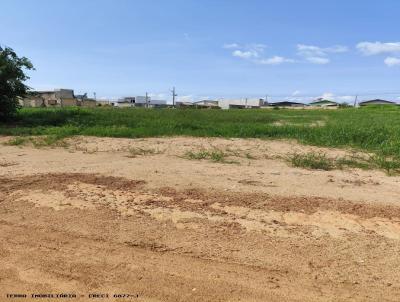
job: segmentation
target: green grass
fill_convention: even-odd
[[[0,124],[0,135],[28,136],[39,135],[48,136],[60,141],[67,136],[81,135],[136,138],[141,137],[173,136],[224,137],[258,138],[267,139],[294,139],[304,144],[319,146],[343,148],[347,147],[375,154],[375,164],[387,171],[397,170],[400,162],[400,106],[389,106],[378,108],[349,108],[337,110],[193,110],[173,110],[169,109],[149,110],[144,109],[86,108],[53,109],[31,108],[22,109],[19,113],[18,118],[13,124]]]
[[[26,137],[15,137],[4,143],[4,145],[15,146],[20,146],[26,144],[26,143],[28,140],[28,138]]]
[[[303,154],[297,153],[295,153],[289,156],[288,159],[292,166],[297,167],[312,169],[329,171],[335,168],[334,161],[331,159],[327,157],[325,153],[315,153],[312,152]]]
[[[65,137],[60,137],[56,135],[47,135],[43,136],[34,137],[24,136],[20,136],[13,138],[3,144],[5,145],[16,146],[20,146],[25,145],[31,143],[34,147],[38,148],[45,147],[56,147],[54,146],[63,147],[67,147],[68,144],[62,139]]]
[[[287,160],[292,166],[304,168],[308,169],[323,170],[327,171],[335,169],[353,168],[366,169],[380,169],[385,171],[389,175],[400,175],[400,161],[377,155],[373,155],[367,158],[356,156],[350,156],[335,158],[331,158],[322,152],[309,152],[307,153],[295,153],[288,156]]]

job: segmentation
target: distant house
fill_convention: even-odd
[[[98,99],[100,100],[96,100],[96,105],[99,106],[111,106],[111,101],[106,99]]]
[[[88,97],[87,98],[87,93],[86,93],[82,95],[75,95],[75,98],[79,100],[87,99]]]
[[[152,100],[151,97],[141,96],[136,96],[132,97],[125,97],[115,102],[110,103],[116,107],[146,107],[150,108],[159,107],[164,107],[168,106],[166,100]]]
[[[78,106],[80,105],[79,101],[75,98],[74,97],[70,98],[61,98],[60,101],[60,107]]]
[[[361,102],[360,101],[359,106],[363,106],[378,105],[397,105],[397,103],[390,101],[379,99],[373,99],[375,100],[370,100]]]
[[[24,98],[19,99],[19,102],[20,106],[25,107],[44,107],[46,106],[43,98],[37,95],[32,94],[30,93],[29,95]]]
[[[160,108],[167,107],[167,101],[165,100],[156,100],[150,99],[147,106],[150,108]]]
[[[78,104],[78,106],[93,108],[97,106],[97,101],[94,99],[88,98],[84,98],[86,99],[82,99]]]
[[[320,98],[308,104],[311,106],[320,107],[326,108],[324,107],[339,107],[339,103],[329,100],[321,98]]]
[[[177,108],[192,108],[196,107],[193,105],[195,104],[191,102],[177,101],[175,104]]]
[[[197,108],[217,109],[221,109],[220,108],[218,104],[218,101],[210,100],[201,100],[203,101],[198,101],[193,103],[193,106]]]
[[[260,108],[264,104],[264,100],[262,99],[251,99],[243,98],[241,99],[224,99],[218,100],[218,105],[223,109],[255,109]]]
[[[270,106],[282,108],[302,108],[306,106],[305,104],[296,102],[288,101],[280,101],[282,102],[278,102],[270,103]]]
[[[130,107],[134,107],[134,97],[124,97],[126,98],[119,99],[116,101],[111,102],[111,105],[115,107],[121,108]]]
[[[21,99],[20,104],[25,107],[56,107],[73,106],[77,106],[77,100],[74,96],[74,91],[70,89],[57,89],[53,91],[34,91],[28,94],[25,98]]]

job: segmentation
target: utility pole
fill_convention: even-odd
[[[148,92],[145,93],[146,108],[149,108],[148,96]]]
[[[356,95],[355,98],[354,103],[354,107],[356,107],[358,99],[358,95]]]
[[[268,95],[266,95],[265,98],[265,104],[263,105],[268,105]]]
[[[96,101],[96,92],[94,92],[94,98]]]
[[[173,87],[172,91],[171,89],[173,101],[173,108],[175,108],[175,99],[177,95],[175,89],[175,87]]]

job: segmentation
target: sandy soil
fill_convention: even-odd
[[[130,294],[135,296],[117,301],[397,301],[400,294],[400,178],[386,176],[383,172],[354,170],[338,171],[312,171],[290,167],[282,158],[295,151],[322,150],[333,157],[344,155],[347,151],[300,146],[294,142],[232,139],[160,138],[135,140],[79,137],[70,140],[67,148],[44,148],[0,146],[0,298],[9,293],[75,293],[81,301],[86,301],[88,293]],[[234,163],[216,163],[205,160],[197,161],[184,158],[186,151],[217,148],[229,154]],[[2,137],[0,143],[10,139]]]

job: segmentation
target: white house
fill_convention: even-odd
[[[136,96],[132,97],[125,97],[115,102],[111,102],[112,106],[119,107],[162,107],[167,105],[167,104],[166,100],[152,100],[151,97],[147,97],[147,99],[146,100],[146,96]]]
[[[218,100],[218,106],[222,108],[223,109],[233,109],[235,108],[240,109],[244,109],[259,108],[263,105],[264,101],[263,99],[253,99],[243,98],[241,99],[222,99]]]

